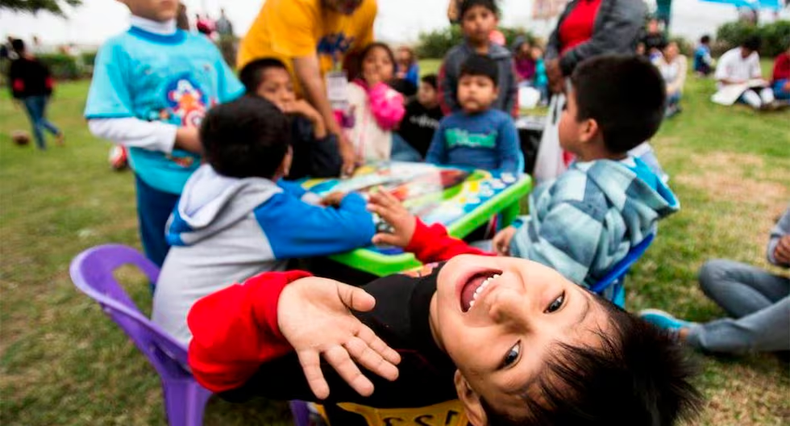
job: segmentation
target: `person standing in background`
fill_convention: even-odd
[[[322,116],[329,132],[337,136],[341,155],[343,159],[343,174],[350,174],[354,170],[356,157],[352,144],[341,128],[331,101],[344,102],[329,98],[331,90],[333,99],[337,93],[345,94],[349,77],[341,71],[348,57],[357,54],[374,40],[373,26],[377,13],[377,0],[269,0],[264,3],[258,16],[241,42],[237,62],[239,68],[256,59],[269,57],[278,59],[287,65],[298,95],[303,96]]]
[[[64,145],[64,133],[46,118],[46,108],[53,89],[54,84],[48,68],[31,53],[27,52],[24,41],[17,39],[12,41],[13,50],[17,57],[10,65],[8,79],[13,97],[23,103],[30,119],[37,147],[41,150],[46,150],[45,130],[56,136],[58,145]]]
[[[554,179],[565,170],[572,159],[572,155],[562,152],[559,146],[558,122],[566,102],[565,91],[566,85],[565,80],[571,75],[578,64],[587,59],[606,54],[634,54],[647,9],[644,2],[631,0],[574,0],[568,3],[548,41],[545,57],[545,66],[551,92],[557,95],[550,104],[550,108],[536,162],[535,176],[538,181]]]

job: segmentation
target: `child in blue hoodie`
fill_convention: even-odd
[[[571,78],[567,106],[561,118],[559,132],[561,146],[576,155],[577,161],[555,181],[539,186],[529,197],[529,215],[497,234],[492,244],[497,254],[528,259],[554,268],[574,283],[588,287],[596,283],[635,246],[656,230],[657,221],[677,211],[680,204],[669,188],[640,160],[628,155],[628,151],[655,135],[662,121],[666,96],[662,76],[652,64],[643,58],[624,56],[601,56],[587,61],[578,67]],[[409,213],[397,207],[385,196],[373,197],[371,209],[394,227],[394,233],[377,235],[373,242],[409,247],[416,227],[424,226],[412,218],[403,218]],[[435,235],[423,238],[436,242],[430,256],[420,256],[428,261],[446,259],[445,252],[454,248],[442,234],[443,230],[434,225],[430,228]]]
[[[285,182],[280,179],[288,174],[292,158],[289,120],[276,106],[262,98],[247,96],[233,102],[215,107],[205,118],[200,133],[207,163],[201,166],[187,182],[181,198],[168,223],[167,239],[172,247],[165,260],[154,295],[153,321],[185,345],[191,338],[186,322],[187,313],[196,300],[262,272],[284,270],[287,259],[321,256],[347,251],[370,244],[375,228],[372,216],[366,209],[365,200],[357,194],[333,194],[322,200],[293,183]]]

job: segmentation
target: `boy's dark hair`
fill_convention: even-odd
[[[13,39],[11,42],[12,49],[18,54],[23,54],[26,50],[24,41],[20,39]]]
[[[476,6],[480,6],[485,8],[489,10],[494,14],[498,16],[500,11],[498,6],[496,0],[461,0],[459,7],[459,19],[462,21],[467,12],[472,8]]]
[[[757,51],[761,48],[762,42],[762,38],[758,35],[754,35],[747,38],[741,43],[741,47],[748,49],[752,51]]]
[[[263,82],[263,74],[268,69],[275,68],[288,71],[286,65],[278,59],[272,58],[264,58],[255,60],[245,65],[239,74],[239,79],[245,87],[248,94],[255,94],[258,88]]]
[[[711,42],[711,38],[709,35],[705,35],[701,37],[700,42],[702,44],[708,44]]]
[[[391,48],[385,43],[379,42],[374,42],[367,45],[361,52],[359,56],[358,73],[358,78],[362,78],[363,68],[363,64],[365,59],[372,50],[378,48],[384,49],[388,55],[394,67],[395,67],[397,63],[395,55]]]
[[[666,98],[665,82],[657,68],[645,58],[636,56],[613,56],[605,55],[586,60],[578,66],[571,77],[577,108],[577,121],[594,119],[597,123],[608,151],[615,154],[625,153],[654,136],[663,120]]]
[[[200,136],[206,159],[216,172],[223,176],[239,178],[258,177],[270,179],[274,176],[281,164],[290,146],[291,127],[287,118],[274,104],[262,98],[248,95],[231,102],[213,107],[204,118],[200,131]]]
[[[595,295],[595,303],[609,315],[610,332],[599,332],[601,343],[595,347],[577,347],[559,343],[555,350],[558,356],[547,364],[533,386],[524,397],[529,413],[528,418],[518,419],[494,411],[490,403],[482,401],[490,426],[533,425],[637,425],[670,426],[682,419],[690,419],[696,416],[702,405],[702,396],[689,380],[696,374],[696,365],[688,358],[685,350],[667,334]]]
[[[462,64],[459,75],[459,79],[465,76],[482,76],[487,77],[492,80],[494,87],[498,87],[499,72],[497,62],[486,56],[476,54],[471,56]]]
[[[431,86],[434,90],[438,89],[438,78],[436,74],[430,74],[423,76],[421,79],[422,82]]]

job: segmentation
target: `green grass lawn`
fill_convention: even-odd
[[[46,152],[12,145],[10,131],[29,128],[23,112],[12,104],[4,91],[0,97],[0,335],[0,425],[165,425],[159,380],[145,360],[94,302],[76,291],[68,276],[69,261],[82,250],[103,243],[120,243],[138,247],[132,173],[111,171],[107,163],[109,144],[92,138],[82,117],[88,82],[60,84],[49,117],[67,132],[67,147],[52,147]],[[690,319],[703,322],[724,314],[699,291],[695,274],[706,258],[729,258],[767,267],[764,251],[768,231],[790,200],[790,113],[758,114],[742,107],[722,108],[707,101],[714,90],[713,82],[689,78],[683,113],[664,125],[654,144],[684,209],[661,224],[660,235],[628,280],[628,307],[633,310],[649,307],[665,308]],[[699,357],[704,372],[697,381],[710,401],[699,425],[780,425],[790,423],[790,369],[770,354],[737,358]],[[212,399],[206,412],[206,425],[289,424],[286,406],[262,401],[236,406]],[[132,270],[118,273],[143,311],[149,312],[151,299],[146,281]],[[435,68],[436,61],[425,63],[424,69]]]

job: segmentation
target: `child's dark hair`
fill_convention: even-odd
[[[239,79],[245,87],[248,94],[255,94],[258,88],[263,82],[263,75],[266,70],[274,68],[288,71],[286,65],[278,59],[274,58],[264,58],[255,60],[245,65],[239,74]]]
[[[606,55],[590,59],[580,64],[573,73],[571,79],[577,107],[577,121],[594,119],[597,123],[608,151],[615,154],[625,153],[654,136],[660,126],[664,116],[666,97],[665,82],[657,68],[645,58],[636,56],[610,56]]]
[[[21,55],[21,54],[25,53],[26,49],[24,41],[20,39],[13,39],[11,42],[11,46],[12,48],[16,53]]]
[[[500,11],[496,0],[461,0],[459,8],[459,19],[462,21],[467,12],[474,7],[479,6],[486,8],[494,14],[498,16]]]
[[[380,48],[385,50],[394,68],[397,63],[394,53],[390,47],[386,43],[378,42],[374,42],[367,45],[362,51],[359,56],[359,73],[358,78],[362,78],[363,66],[365,59],[370,53],[373,49]]]
[[[635,425],[672,426],[682,419],[693,419],[702,407],[702,395],[690,382],[697,370],[695,363],[689,359],[684,349],[667,334],[595,295],[596,305],[609,315],[609,331],[599,331],[600,343],[590,347],[578,347],[560,343],[553,349],[557,356],[546,364],[541,374],[523,396],[529,415],[525,418],[517,418],[496,412],[488,401],[481,401],[491,426],[534,425]]]
[[[747,38],[741,43],[741,47],[748,49],[752,51],[759,51],[762,45],[762,38],[758,35],[754,35]]]
[[[200,131],[200,136],[206,159],[216,172],[223,176],[239,178],[258,177],[270,179],[274,177],[290,147],[291,127],[287,118],[274,104],[262,98],[248,95],[231,102],[213,107],[204,118]]]
[[[498,87],[499,72],[497,63],[492,59],[486,56],[476,54],[471,56],[462,64],[459,75],[459,79],[465,76],[482,76],[487,77],[492,80],[494,87]]]
[[[426,75],[421,78],[421,82],[431,86],[434,90],[438,90],[438,76],[435,74],[429,74],[427,75]]]
[[[700,43],[703,44],[709,44],[711,41],[711,37],[708,35],[703,35],[700,40]]]

